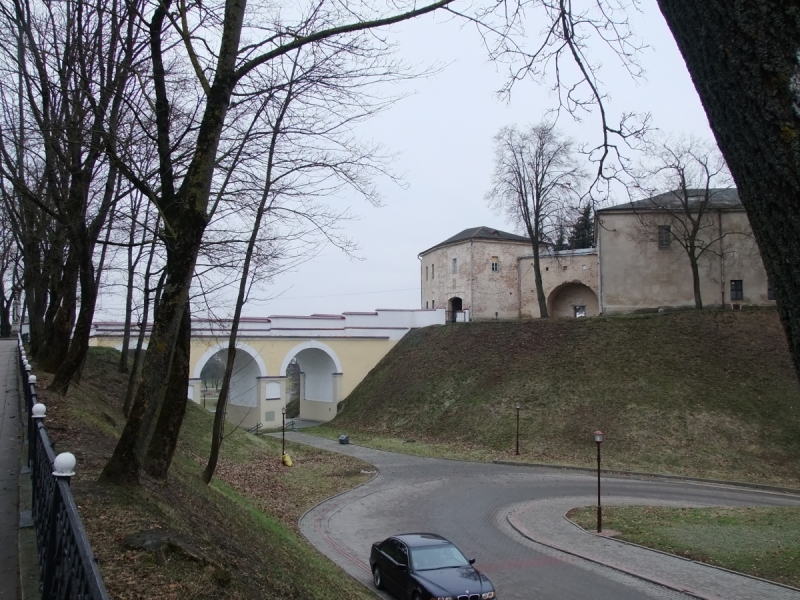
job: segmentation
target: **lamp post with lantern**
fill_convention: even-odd
[[[603,432],[599,430],[594,432],[594,437],[597,447],[597,532],[602,533],[602,523],[601,500],[601,479],[600,474],[601,458],[600,447],[603,440]]]
[[[520,404],[518,401],[516,404],[516,453],[517,457],[520,453],[519,448],[519,434],[520,412]]]

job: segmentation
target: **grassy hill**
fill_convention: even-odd
[[[591,433],[597,428],[604,430],[603,466],[708,477],[800,485],[800,390],[776,311],[768,309],[737,312],[712,310],[580,319],[556,319],[521,322],[479,322],[414,329],[387,355],[345,401],[342,410],[326,431],[348,431],[356,444],[360,438],[403,444],[407,451],[457,456],[513,458],[515,438],[515,402],[521,403],[521,460],[592,466],[596,452]]]
[[[319,501],[369,479],[362,471],[371,467],[359,460],[298,445],[286,444],[295,464],[290,470],[280,464],[281,441],[267,437],[256,438],[229,426],[214,481],[208,487],[199,480],[209,452],[213,416],[190,401],[167,482],[157,482],[144,477],[139,488],[97,484],[97,477],[112,452],[125,421],[121,411],[127,377],[116,372],[119,353],[110,349],[91,347],[81,384],[71,386],[66,399],[43,390],[51,377],[41,374],[39,398],[48,406],[45,424],[58,452],[71,451],[77,456],[77,474],[70,484],[111,598],[127,600],[182,599],[269,599],[304,598],[322,600],[372,598],[372,594],[318,552],[298,533],[298,517]],[[190,551],[172,548],[163,560],[152,552],[127,548],[124,542],[128,535],[154,529],[169,529]]]

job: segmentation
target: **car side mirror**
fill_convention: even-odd
[[[406,571],[408,570],[408,566],[407,565],[398,563],[397,568],[401,571]]]
[[[468,559],[470,560],[468,561],[470,565],[473,565],[474,564],[476,560],[475,558],[470,558],[472,559]]]

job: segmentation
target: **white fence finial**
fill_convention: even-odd
[[[70,477],[75,475],[74,468],[76,464],[76,458],[72,453],[67,452],[57,455],[52,466],[54,467],[53,475],[59,477]]]

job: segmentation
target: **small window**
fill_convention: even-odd
[[[431,279],[435,278],[435,265],[431,265]]]
[[[775,291],[772,282],[768,281],[768,299],[771,300],[775,300]]]
[[[577,305],[573,307],[574,309],[574,314],[575,318],[579,318],[587,316],[586,315],[586,306]]]
[[[270,422],[275,421],[275,411],[266,411],[265,414],[265,419],[264,417],[265,422]]]
[[[491,270],[494,272],[499,272],[499,257],[495,256],[493,256],[491,260]]]
[[[429,278],[429,268],[430,267],[426,266],[426,282]]]
[[[672,239],[670,227],[669,225],[664,225],[662,226],[658,226],[658,248],[663,249],[669,248]]]
[[[452,274],[457,274],[457,258],[453,258],[452,261]]]
[[[743,280],[731,280],[730,285],[731,283],[730,300],[743,300]]]
[[[431,308],[434,309],[435,309],[435,300],[432,300],[431,303]]]
[[[424,308],[428,309],[429,307],[429,303],[430,302],[426,301],[426,307]]]

